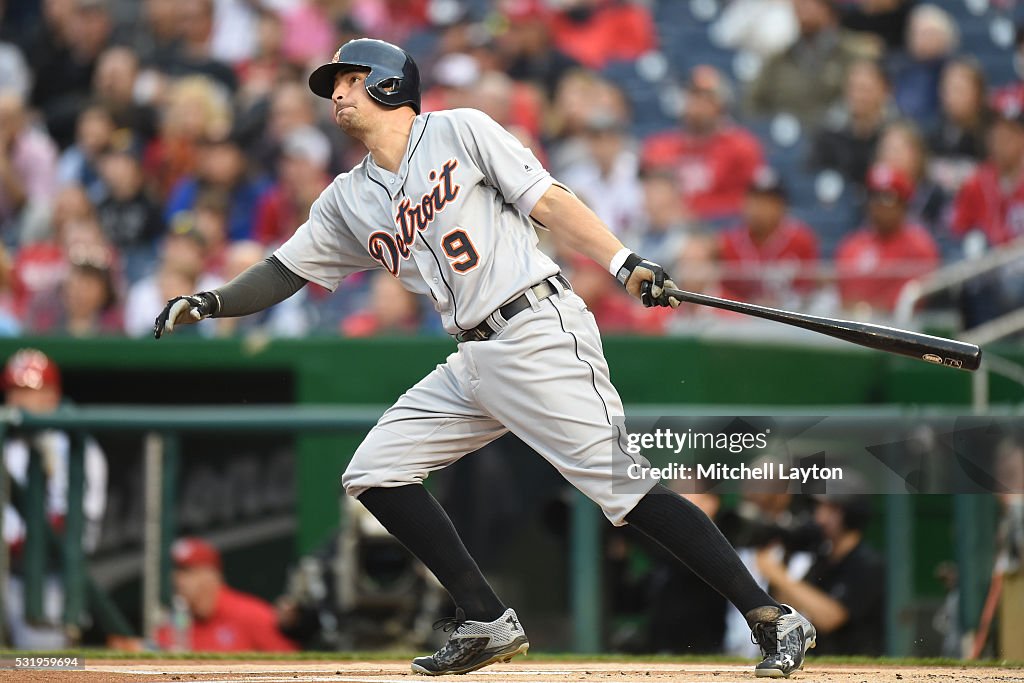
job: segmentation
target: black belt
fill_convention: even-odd
[[[550,280],[556,280],[567,290],[571,290],[571,285],[561,274],[557,274],[529,288],[536,297],[537,301],[542,301],[557,293],[557,288]],[[526,292],[500,307],[497,311],[506,322],[516,315],[530,308],[532,304]],[[485,319],[478,326],[455,335],[456,339],[461,342],[474,341],[485,341],[497,332]]]

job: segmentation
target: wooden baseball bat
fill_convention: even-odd
[[[977,370],[981,361],[982,351],[977,345],[876,324],[829,318],[777,309],[750,303],[742,302],[676,289],[666,288],[665,293],[684,302],[713,307],[795,326],[870,348],[915,358],[931,363],[968,371]]]

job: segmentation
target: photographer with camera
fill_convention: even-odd
[[[770,593],[777,599],[792,605],[813,620],[818,631],[817,646],[814,653],[818,655],[882,655],[884,643],[885,569],[879,554],[864,542],[863,534],[871,515],[871,498],[859,492],[866,490],[848,471],[849,482],[840,492],[812,496],[815,503],[814,520],[825,539],[818,552],[813,564],[800,580],[795,579],[779,559],[777,548],[771,545],[756,552],[757,569],[768,581]]]

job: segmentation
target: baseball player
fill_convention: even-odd
[[[412,58],[400,48],[378,40],[356,39],[341,46],[330,63],[317,68],[308,79],[313,92],[332,101],[336,124],[370,151],[354,169],[338,176],[311,207],[309,218],[273,255],[216,290],[171,299],[155,321],[154,337],[204,318],[248,315],[282,301],[312,281],[332,290],[349,274],[373,268],[385,268],[410,291],[431,296],[447,330],[459,341],[457,350],[388,409],[355,452],[341,481],[346,489],[435,574],[454,599],[456,616],[443,622],[452,635],[439,652],[412,661],[413,672],[430,675],[465,673],[528,651],[529,642],[517,614],[498,598],[465,548],[445,512],[421,484],[428,475],[511,430],[596,503],[614,525],[630,524],[662,545],[741,609],[765,658],[755,669],[758,676],[783,677],[800,667],[817,634],[807,619],[771,598],[755,582],[721,533],[699,509],[652,480],[632,481],[624,473],[634,461],[615,433],[612,416],[623,416],[623,405],[610,379],[595,320],[554,263],[537,248],[536,225],[552,231],[570,247],[601,264],[646,306],[676,306],[663,289],[674,286],[662,267],[629,251],[574,194],[554,180],[528,149],[481,111],[463,109],[420,114],[419,72]]]

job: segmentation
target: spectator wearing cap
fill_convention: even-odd
[[[772,546],[757,552],[757,565],[762,575],[768,579],[770,592],[779,601],[790,605],[813,620],[818,633],[817,647],[809,653],[816,655],[857,655],[878,656],[883,654],[885,639],[885,593],[886,575],[882,557],[864,541],[864,531],[870,519],[872,498],[868,495],[866,481],[847,467],[842,481],[829,484],[830,493],[815,496],[814,520],[825,540],[813,564],[801,580],[792,578],[778,558],[779,554]]]
[[[766,167],[759,170],[749,188],[743,210],[743,220],[736,226],[721,233],[719,241],[719,257],[724,270],[722,284],[726,297],[775,306],[793,306],[799,298],[808,294],[814,283],[809,272],[818,260],[818,241],[812,230],[804,223],[789,215],[786,189],[776,170]]]
[[[99,159],[100,173],[106,188],[106,195],[97,208],[98,217],[108,240],[121,251],[125,259],[125,275],[130,283],[145,275],[155,259],[154,243],[166,230],[162,209],[146,186],[142,165],[142,143],[130,129],[118,129],[112,136],[109,144]]]
[[[876,42],[840,28],[838,24],[838,9],[834,0],[794,0],[793,4],[799,31],[796,41],[787,49],[767,61],[748,90],[747,108],[750,113],[756,115],[792,114],[806,123],[817,121],[842,95],[847,71],[851,64],[858,59],[879,57],[880,51]]]
[[[939,86],[940,108],[938,121],[927,133],[927,144],[930,155],[928,176],[947,193],[955,194],[963,184],[975,171],[977,166],[986,156],[986,135],[992,120],[992,113],[987,101],[987,86],[984,72],[979,63],[971,57],[959,57],[948,62],[943,71]]]
[[[639,179],[639,161],[634,145],[629,137],[623,122],[604,112],[594,112],[584,125],[587,156],[558,173],[559,178],[580,197],[615,234],[622,235],[635,229],[641,220],[643,197]]]
[[[550,21],[552,12],[544,0],[502,0],[499,4],[502,21],[501,27],[495,38],[497,53],[506,73],[517,82],[529,82],[541,88],[548,98],[553,97],[559,82],[566,73],[578,66],[578,62],[560,50],[552,40]]]
[[[45,232],[49,216],[49,208],[57,189],[57,149],[52,139],[44,132],[30,124],[24,99],[13,91],[0,92],[0,237],[7,246],[14,246],[40,239]]]
[[[167,624],[157,630],[156,643],[163,649],[182,648],[187,651],[202,652],[287,652],[296,650],[296,645],[283,636],[278,629],[276,612],[270,604],[255,596],[231,588],[224,580],[221,555],[213,545],[199,538],[187,537],[178,540],[171,546],[172,578],[175,595],[182,600],[187,608],[190,624],[178,632],[175,625]]]
[[[838,247],[836,254],[836,265],[842,302],[845,308],[867,313],[874,311],[885,313],[892,311],[902,288],[908,281],[923,276],[939,264],[938,248],[930,234],[923,228],[907,220],[907,208],[914,191],[913,185],[905,173],[893,167],[879,164],[871,168],[867,179],[868,201],[868,217],[867,225],[845,238]]]
[[[699,220],[730,218],[739,214],[747,190],[757,169],[763,164],[763,151],[755,135],[731,121],[728,112],[732,98],[731,89],[720,72],[708,65],[699,65],[692,70],[687,88],[687,95],[680,128],[651,136],[645,142],[642,154],[642,167],[648,170],[669,168],[675,173],[684,209],[689,216]]]
[[[42,622],[29,623],[25,616],[24,582],[22,555],[26,532],[25,521],[11,504],[7,503],[3,511],[3,538],[11,553],[11,570],[4,601],[5,612],[11,643],[17,649],[63,649],[71,645],[62,624],[63,588],[56,567],[49,567],[44,582],[44,617]],[[55,430],[45,430],[38,432],[11,434],[3,442],[4,465],[12,486],[24,489],[28,482],[29,464],[32,457],[40,457],[46,482],[46,514],[51,528],[60,534],[67,511],[68,468],[72,441],[67,433]],[[2,381],[6,407],[34,413],[50,413],[56,411],[63,401],[61,373],[55,362],[38,349],[24,348],[9,357],[3,370]],[[84,453],[84,487],[82,503],[85,521],[82,543],[86,552],[92,552],[97,547],[106,505],[108,470],[106,456],[93,438],[86,437]]]
[[[1024,234],[1024,98],[1009,93],[995,100],[996,118],[989,131],[987,139],[988,158],[965,183],[955,199],[952,223],[952,232],[961,237],[972,231],[980,231],[991,245],[1000,245]]]
[[[72,0],[70,14],[58,29],[64,36],[59,46],[41,45],[31,59],[35,74],[35,83],[30,102],[43,113],[47,129],[61,148],[67,147],[74,138],[76,120],[79,112],[89,100],[94,71],[100,54],[110,43],[114,26],[107,0]]]
[[[276,247],[289,238],[296,228],[307,220],[310,206],[331,181],[327,171],[331,149],[328,139],[315,127],[307,126],[292,130],[284,140],[278,165],[277,181],[262,198],[257,209],[252,238],[265,245]]]
[[[206,271],[208,248],[206,240],[196,225],[196,215],[192,212],[182,212],[175,216],[160,247],[159,259],[154,273],[138,281],[129,288],[124,311],[125,331],[129,336],[138,337],[147,336],[152,333],[152,307],[161,305],[169,299],[197,291],[209,291],[221,284],[222,280]],[[212,325],[210,330],[197,333],[211,336],[215,331]]]
[[[599,70],[614,61],[632,61],[657,47],[657,36],[650,11],[640,3],[629,0],[565,0],[550,19],[551,33],[554,44],[559,50],[587,68]]]
[[[889,61],[888,69],[892,74],[894,101],[901,114],[925,126],[933,123],[939,110],[939,82],[947,60],[956,52],[959,42],[959,34],[954,19],[944,10],[933,4],[922,4],[914,7],[910,12],[906,35],[906,52],[898,54]]]
[[[165,207],[165,218],[169,221],[177,213],[194,209],[198,197],[204,192],[213,191],[221,192],[228,198],[229,238],[233,240],[249,238],[255,222],[257,206],[269,188],[269,182],[261,177],[250,177],[247,161],[239,140],[229,134],[208,138],[199,148],[195,173],[182,179],[171,191]]]
[[[832,170],[838,172],[848,184],[860,186],[868,173],[882,129],[895,115],[888,81],[880,63],[868,59],[851,64],[847,73],[842,104],[830,111],[815,134],[809,165],[814,170]]]

